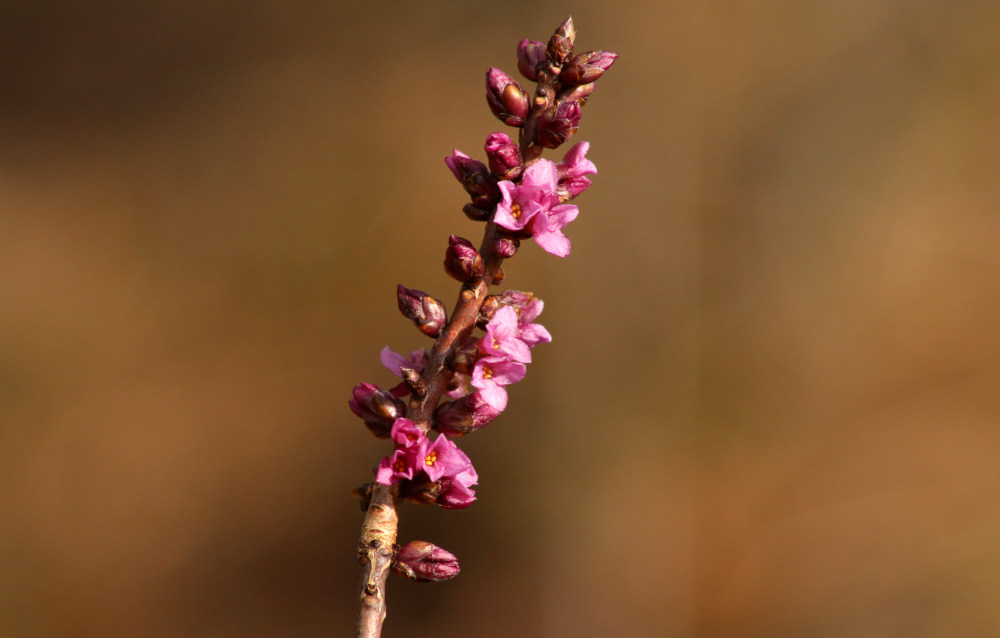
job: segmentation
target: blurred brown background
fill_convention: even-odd
[[[465,573],[440,586],[391,581],[387,636],[878,637],[1000,636],[1000,291],[1000,38],[1000,5],[992,0],[663,3],[427,2],[379,6],[332,2],[46,2],[4,2],[0,29],[0,635],[12,637],[349,636],[353,629],[359,511],[350,491],[386,451],[345,407],[354,383],[393,381],[377,360],[384,344],[404,351],[428,343],[395,311],[395,284],[421,288],[452,303],[458,287],[439,268],[448,235],[481,236],[459,210],[466,199],[442,161],[454,146],[478,156],[486,133],[502,128],[483,104],[483,73],[492,64],[514,72],[514,47],[523,36],[544,40],[569,12],[577,21],[580,49],[611,48],[622,55],[585,110],[581,132],[600,171],[569,231],[574,253],[561,261],[528,244],[509,265],[506,285],[541,295],[554,343],[543,346],[501,420],[462,442],[480,471],[479,503],[459,513],[405,506],[401,538],[432,540],[459,554]]]

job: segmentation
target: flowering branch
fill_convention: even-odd
[[[486,75],[487,105],[504,124],[520,129],[518,144],[501,131],[488,135],[485,147],[488,165],[456,150],[444,161],[472,199],[462,210],[471,220],[485,222],[484,237],[478,251],[469,240],[452,235],[445,256],[445,272],[463,284],[450,319],[442,302],[419,290],[397,286],[398,309],[436,343],[428,350],[416,350],[405,356],[384,348],[380,361],[402,381],[388,391],[364,382],[355,387],[349,406],[375,436],[393,440],[393,452],[376,467],[374,480],[355,489],[365,512],[359,544],[360,576],[358,638],[379,638],[386,613],[386,582],[390,571],[419,582],[446,580],[459,574],[456,556],[424,540],[397,546],[398,506],[401,499],[453,509],[468,507],[474,500],[478,476],[471,462],[453,440],[487,425],[507,407],[507,386],[523,379],[535,345],[552,341],[547,329],[533,322],[543,310],[543,302],[530,293],[509,290],[490,296],[489,288],[504,281],[503,261],[515,255],[522,239],[532,238],[543,250],[564,258],[572,247],[562,229],[579,215],[577,206],[568,203],[592,183],[587,176],[597,169],[585,156],[590,145],[584,141],[573,146],[559,163],[540,158],[545,149],[556,149],[576,133],[583,108],[597,81],[619,56],[611,51],[594,51],[574,55],[575,30],[571,18],[564,20],[547,43],[525,39],[517,47],[518,71],[537,85],[532,100],[513,78],[494,67]],[[477,338],[473,333],[478,327],[486,334]]]

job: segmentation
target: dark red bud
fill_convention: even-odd
[[[502,197],[495,180],[484,163],[469,157],[455,150],[451,156],[445,158],[447,165],[472,199],[475,206],[487,209],[491,209]]]
[[[437,337],[447,322],[447,316],[444,304],[436,299],[419,290],[405,288],[403,285],[397,285],[397,297],[399,309],[404,316],[413,321],[420,331],[431,337]]]
[[[533,81],[538,81],[538,72],[543,68],[546,63],[546,45],[539,41],[524,39],[519,43],[517,51],[517,63],[519,72],[527,79]]]
[[[520,241],[516,237],[508,236],[502,236],[497,238],[494,248],[495,252],[500,256],[506,259],[514,256],[519,248]]]
[[[431,582],[447,580],[457,575],[460,571],[458,560],[453,554],[431,543],[424,541],[411,541],[399,549],[393,562],[393,571],[416,582]]]
[[[378,438],[388,438],[394,419],[406,416],[406,408],[405,403],[387,391],[380,390],[377,386],[362,382],[353,389],[353,395],[349,402],[350,409],[363,420],[366,426]]]
[[[471,242],[463,238],[452,235],[449,239],[449,245],[446,251],[444,266],[447,273],[456,280],[463,282],[473,277],[482,277],[484,270],[484,266],[482,258]]]
[[[489,221],[494,211],[494,207],[487,208],[481,208],[471,203],[464,205],[463,210],[464,214],[470,219],[474,221]]]
[[[565,65],[560,73],[559,80],[564,87],[591,83],[600,78],[615,61],[618,57],[617,53],[606,51],[593,51],[580,54],[574,57]]]
[[[574,25],[571,17],[568,17],[557,29],[549,41],[547,49],[547,56],[550,61],[556,65],[561,67],[572,56],[576,34]]]
[[[487,96],[487,102],[492,112],[506,125],[516,127],[523,126],[530,112],[530,102],[527,95],[511,77],[499,69],[491,67],[486,74]]]
[[[536,143],[543,148],[555,149],[572,137],[578,129],[582,112],[578,102],[563,102],[546,109],[540,116],[536,133]]]
[[[565,88],[559,91],[557,95],[557,101],[562,102],[577,102],[582,106],[585,104],[588,97],[593,91],[595,87],[595,83],[589,83]]]
[[[434,412],[434,429],[451,437],[458,437],[474,431],[488,424],[498,416],[501,412],[493,408],[482,399],[476,391],[457,400],[440,404]]]

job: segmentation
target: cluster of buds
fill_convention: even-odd
[[[424,291],[397,286],[398,309],[435,343],[404,355],[384,347],[381,363],[401,380],[388,390],[366,382],[355,386],[349,407],[375,436],[392,440],[393,450],[375,469],[374,481],[358,490],[367,511],[379,490],[391,490],[393,506],[397,498],[452,509],[468,507],[476,498],[477,471],[454,440],[478,430],[495,420],[508,407],[508,387],[524,379],[534,346],[553,340],[547,328],[535,322],[545,305],[531,293],[509,290],[489,295],[489,287],[504,281],[503,261],[516,255],[522,240],[530,238],[543,250],[563,258],[570,253],[570,241],[562,230],[579,215],[578,206],[568,203],[589,187],[597,167],[587,158],[588,142],[577,143],[557,162],[540,157],[544,149],[555,149],[571,138],[579,126],[581,111],[597,81],[618,57],[614,52],[600,51],[574,54],[575,29],[568,18],[547,43],[524,39],[517,48],[517,68],[526,79],[537,83],[533,98],[505,72],[491,67],[486,76],[487,104],[505,125],[521,129],[517,143],[503,131],[489,134],[484,145],[486,163],[455,150],[444,161],[471,199],[462,209],[469,219],[486,223],[485,236],[478,250],[470,240],[452,235],[445,252],[444,272],[462,284],[459,302],[449,318],[443,303]],[[459,570],[455,556],[425,541],[413,541],[399,548],[394,545],[393,571],[416,581],[434,581],[453,577]],[[378,546],[362,535],[362,546]]]

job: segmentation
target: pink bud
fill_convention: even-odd
[[[494,177],[499,180],[514,180],[520,172],[522,160],[522,156],[519,147],[503,132],[494,132],[487,137],[485,148],[489,163],[489,167]]]
[[[601,77],[614,62],[618,58],[618,54],[610,51],[592,51],[577,55],[564,66],[560,74],[559,79],[563,86],[572,86],[592,83]]]
[[[411,541],[399,549],[396,555],[393,568],[397,573],[418,582],[430,582],[447,580],[457,575],[460,570],[457,558],[449,552],[431,543],[424,541]]]
[[[530,111],[530,105],[528,96],[514,80],[508,74],[492,66],[486,74],[487,96],[487,102],[492,112],[506,125],[516,127],[523,126]]]
[[[404,316],[413,321],[424,334],[431,337],[437,337],[447,322],[446,310],[442,302],[419,290],[405,288],[403,285],[397,285],[397,298],[399,309]]]
[[[543,68],[546,63],[546,45],[539,41],[524,39],[519,43],[517,51],[517,58],[518,70],[527,80],[538,81],[538,72]]]
[[[536,134],[536,143],[544,148],[554,149],[569,139],[577,131],[582,113],[578,102],[562,102],[545,110],[539,119]]]
[[[368,383],[361,383],[353,388],[353,395],[349,402],[350,409],[358,416],[363,419],[364,423],[375,436],[381,438],[388,438],[390,434],[390,429],[397,418],[402,417],[406,414],[405,403],[388,392],[381,390],[376,386]]]
[[[484,266],[482,258],[471,242],[463,238],[452,235],[449,239],[449,246],[447,250],[444,265],[446,272],[457,281],[464,282],[473,277],[483,276]]]

